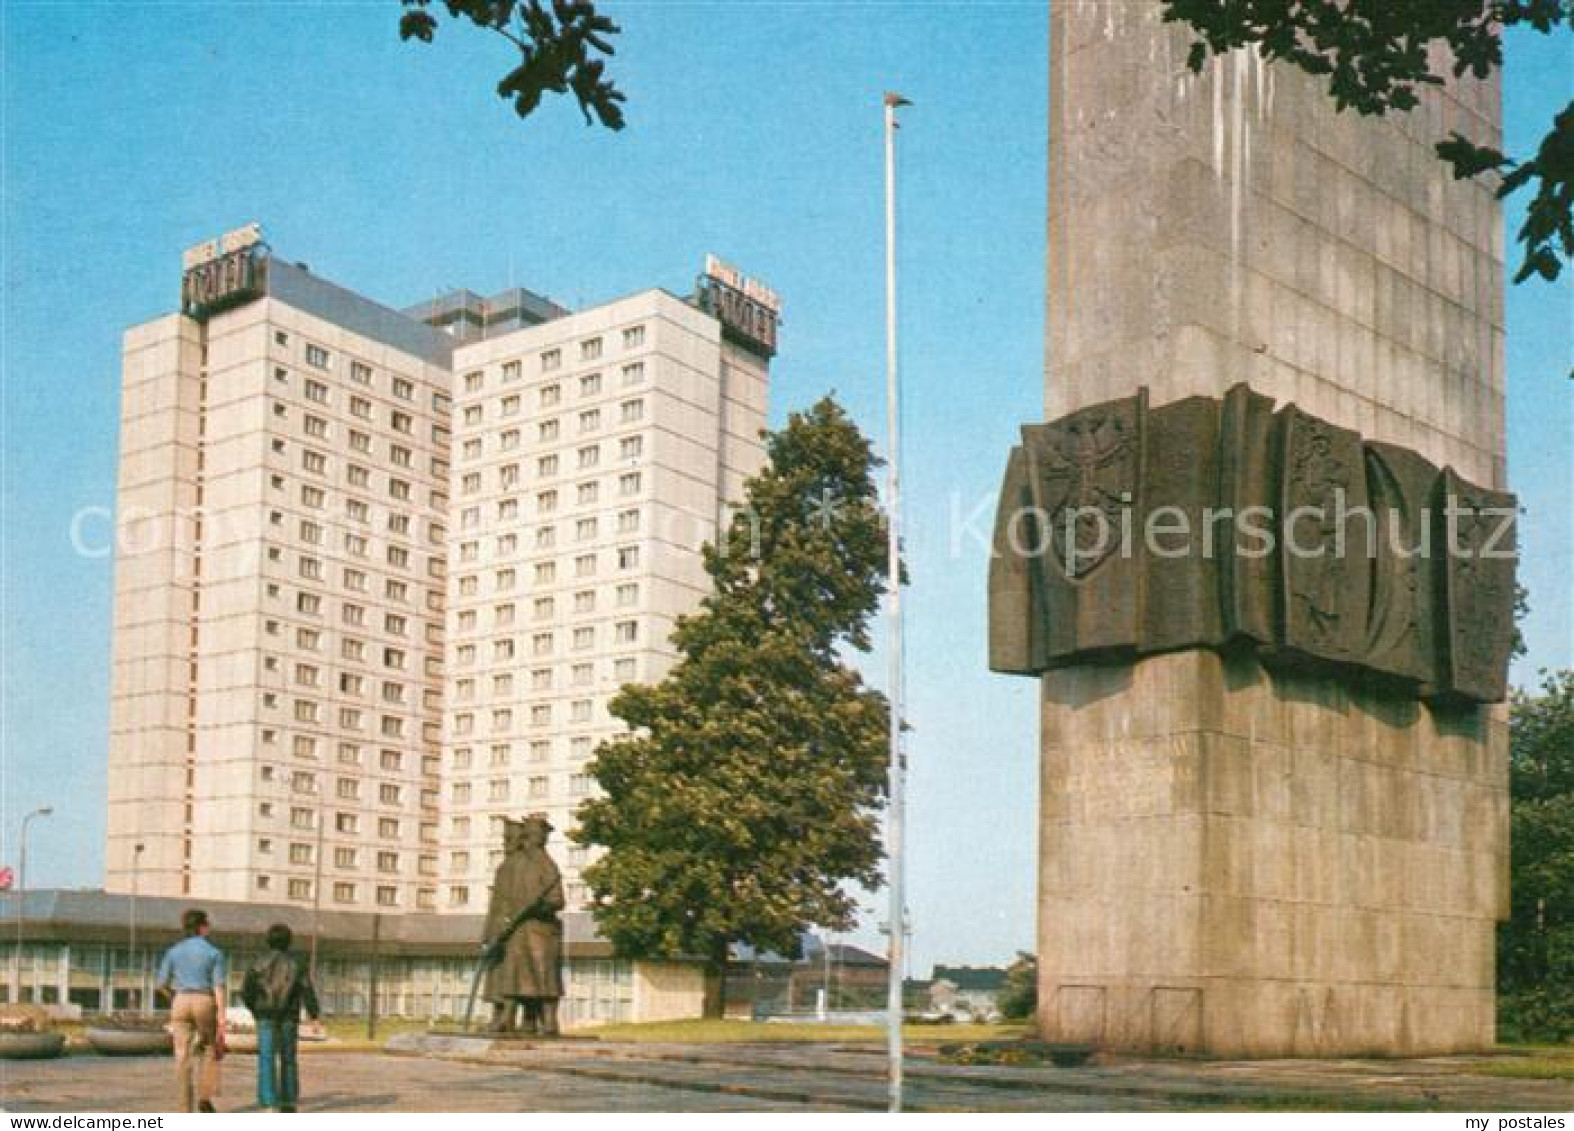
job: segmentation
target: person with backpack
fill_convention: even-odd
[[[247,970],[241,992],[242,1000],[255,1019],[258,1044],[258,1103],[262,1109],[295,1112],[299,1093],[297,1049],[300,1014],[303,1007],[314,1022],[320,1019],[320,1007],[307,970],[290,949],[293,937],[290,927],[276,922],[264,935],[269,953]]]

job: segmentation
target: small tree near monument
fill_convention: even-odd
[[[843,648],[869,649],[868,626],[887,584],[885,533],[873,476],[879,462],[844,410],[828,396],[767,437],[767,464],[746,486],[744,504],[703,558],[714,588],[695,613],[679,618],[672,640],[680,656],[659,684],[626,686],[609,706],[630,732],[601,744],[589,766],[602,792],[580,808],[574,841],[607,850],[584,871],[599,929],[623,957],[703,956],[720,975],[734,943],[798,958],[802,934],[812,926],[837,931],[853,927],[856,909],[848,884],[876,885],[880,878],[879,813],[885,799],[888,701],[839,658]]]

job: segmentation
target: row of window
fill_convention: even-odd
[[[323,522],[310,518],[299,518],[297,527],[298,539],[312,545],[326,545],[327,529]],[[365,535],[347,529],[342,531],[341,545],[345,552],[357,557],[367,557],[369,553],[369,538]],[[391,511],[387,513],[386,528],[388,533],[402,537],[411,537],[411,517],[408,513]],[[441,546],[446,538],[446,529],[442,523],[429,520],[426,530],[427,542]],[[283,529],[285,522],[284,511],[274,509],[269,512],[270,526]]]
[[[314,699],[294,698],[291,702],[291,717],[298,724],[313,726],[325,726],[329,716],[322,703]],[[339,705],[336,712],[336,725],[341,730],[360,733],[366,731],[370,713],[357,706]],[[374,716],[378,721],[377,732],[384,740],[403,741],[410,729],[405,718],[397,715],[380,714]],[[440,731],[436,723],[424,722],[422,726],[422,740],[435,746],[440,741]],[[262,694],[262,707],[269,711],[280,709],[279,693],[265,690]]]
[[[507,767],[513,764],[514,743],[506,741],[489,743],[487,765],[496,768]],[[530,764],[540,764],[552,761],[553,739],[532,739],[525,746]],[[591,755],[593,748],[593,739],[589,736],[579,735],[569,739],[569,759],[575,764],[583,764]],[[455,746],[449,756],[453,770],[459,772],[470,770],[476,765],[476,751],[471,746]]]
[[[304,343],[303,354],[306,365],[321,372],[329,372],[335,369],[335,355],[325,347],[309,341]],[[349,362],[349,379],[357,385],[368,388],[376,388],[374,369],[367,362],[352,358]],[[389,393],[397,399],[414,402],[417,387],[412,379],[396,374],[389,374]],[[274,335],[276,348],[289,349],[291,337],[288,331],[276,329]],[[433,392],[433,409],[445,410],[450,399],[441,392]],[[276,366],[275,377],[282,382],[288,382],[288,371]]]
[[[599,361],[603,355],[603,337],[596,336],[581,340],[578,344],[578,356],[581,363]],[[539,371],[544,373],[559,370],[563,363],[563,347],[553,347],[540,352],[538,356]],[[622,347],[626,351],[642,348],[645,342],[645,328],[642,324],[622,329]],[[523,360],[515,359],[505,362],[501,367],[501,380],[506,384],[519,380],[523,375]],[[468,393],[480,391],[484,385],[484,372],[477,370],[465,374],[461,380],[464,391]]]
[[[524,642],[511,636],[491,641],[491,657],[494,662],[509,661],[524,653],[520,645]],[[543,631],[530,635],[528,655],[538,657],[552,656],[555,652],[558,637],[555,631]],[[571,651],[592,651],[597,645],[596,625],[575,626],[569,635]],[[639,626],[636,620],[613,621],[612,630],[612,644],[625,646],[639,642]],[[477,644],[463,642],[454,648],[455,663],[461,667],[474,666],[478,657]]]
[[[516,488],[522,482],[521,465],[517,462],[510,462],[496,467],[496,488],[504,491]],[[599,443],[578,448],[575,453],[575,469],[581,471],[595,470],[601,466],[602,447]],[[561,453],[550,453],[536,458],[535,475],[539,481],[555,479],[561,470]],[[625,461],[635,461],[642,457],[644,450],[644,435],[633,435],[620,440],[618,446],[618,458]],[[460,496],[472,496],[482,493],[485,486],[484,473],[479,471],[465,473],[460,480]]]
[[[617,571],[629,571],[638,569],[641,562],[641,548],[638,544],[616,548],[614,560]],[[599,571],[599,555],[595,551],[575,556],[572,560],[572,576],[576,578],[594,577]],[[501,566],[493,570],[493,592],[511,592],[518,583],[518,568],[513,566]],[[551,586],[557,582],[557,560],[536,562],[532,567],[533,584],[537,587]],[[466,573],[457,578],[457,593],[461,598],[480,594],[480,573]]]
[[[644,420],[644,398],[622,401],[618,407],[618,419],[621,424],[637,424]],[[510,394],[495,401],[495,416],[503,420],[519,415],[522,410],[522,399],[520,394]],[[598,430],[602,426],[603,414],[601,406],[580,411],[577,418],[579,432],[586,433]],[[538,439],[543,442],[555,441],[560,435],[560,418],[555,417],[538,423],[537,428]],[[462,424],[472,427],[481,425],[486,416],[485,405],[478,403],[464,407],[462,414]],[[543,406],[556,405],[559,400],[559,386],[553,385],[540,390]],[[467,443],[461,453],[468,459],[480,455],[479,443],[474,449]],[[589,382],[595,382],[594,393],[599,393],[599,374],[581,379],[582,386]]]
[[[349,497],[344,499],[343,515],[346,521],[365,527],[371,524],[372,505],[363,499]],[[327,488],[304,482],[300,487],[300,500],[302,505],[313,510],[327,510],[328,501]],[[408,503],[414,499],[409,481],[391,478],[388,487],[389,498]],[[389,511],[388,524],[391,533],[398,527],[399,531],[407,534],[411,525],[409,512],[402,508]],[[447,509],[448,497],[445,491],[432,490],[427,494],[432,513],[440,515]],[[288,484],[284,474],[274,473],[270,475],[270,488],[277,492],[288,492]]]
[[[300,589],[296,594],[295,606],[298,613],[304,616],[318,618],[323,617],[323,598],[320,593]],[[366,627],[366,606],[352,602],[341,602],[341,620],[346,625],[357,628]],[[345,658],[362,662],[365,657],[365,642],[347,637],[340,645]],[[384,593],[389,601],[406,602],[408,595],[408,586],[396,579],[386,579]],[[426,643],[436,645],[442,642],[442,630],[439,623],[431,621],[425,623],[424,636]],[[442,610],[442,596],[438,591],[427,590],[428,607],[437,612]],[[268,582],[265,591],[269,599],[278,601],[282,596],[281,586],[275,582]],[[265,623],[265,629],[269,635],[280,635],[282,631],[281,621],[269,618]],[[321,634],[313,636],[310,629],[303,637],[298,626],[297,638],[311,641],[310,647],[315,648]],[[439,672],[428,672],[436,676]]]
[[[291,742],[291,753],[296,757],[316,761],[319,756],[319,740],[315,735],[293,734]],[[378,768],[388,773],[403,773],[407,767],[405,753],[397,749],[382,748],[379,753]],[[359,767],[364,766],[364,755],[360,744],[340,741],[337,745],[336,761],[341,765]],[[435,778],[440,771],[440,757],[436,754],[426,754],[421,757],[420,770],[424,777]],[[278,728],[266,727],[262,729],[262,741],[265,746],[277,747],[279,733]]]
[[[570,610],[574,616],[593,614],[598,610],[599,592],[593,588],[573,592]],[[554,620],[558,610],[557,598],[552,596],[536,597],[531,603],[532,620],[540,622]],[[617,585],[614,590],[615,605],[619,608],[631,608],[637,606],[639,598],[639,585],[635,581]],[[492,606],[492,628],[502,628],[515,624],[517,607],[514,602],[503,602]],[[455,630],[461,634],[475,631],[478,626],[478,609],[460,609],[455,616]],[[539,576],[546,577],[555,576],[550,570]]]
[[[392,432],[411,437],[416,436],[415,417],[412,413],[392,408],[386,410],[386,425]],[[349,414],[362,422],[373,423],[379,419],[377,407],[370,398],[351,394],[347,402]],[[332,404],[332,392],[327,384],[307,379],[303,389],[306,400],[329,408]],[[429,432],[431,443],[441,449],[446,449],[452,433],[446,425],[432,423]],[[291,408],[283,400],[273,399],[272,413],[275,420],[288,421]],[[370,436],[362,450],[369,450]]]
[[[521,517],[521,500],[518,495],[498,499],[494,505],[494,518],[499,522],[517,522]],[[576,484],[573,503],[576,508],[597,505],[601,494],[599,481],[591,480]],[[534,500],[535,516],[540,517],[557,513],[562,497],[556,488],[537,492]],[[642,522],[637,508],[629,508],[618,512],[615,522],[620,533],[637,532]],[[548,522],[536,528],[533,538],[536,549],[550,549],[556,544],[557,528]],[[471,505],[460,511],[460,528],[466,532],[473,531],[481,526],[481,506]],[[626,498],[638,494],[641,484],[638,472],[620,477],[619,494]],[[599,519],[594,516],[584,516],[576,527],[576,538],[580,540],[595,536]],[[510,531],[508,535],[499,535],[499,549],[511,554],[517,547],[517,532]],[[461,561],[474,560],[473,539],[461,544]]]
[[[319,809],[293,805],[289,811],[289,828],[309,832],[317,832],[319,815]],[[333,815],[332,830],[338,835],[361,835],[361,813],[337,811]],[[384,840],[397,841],[401,838],[402,820],[397,817],[379,815],[376,819],[377,835]],[[424,821],[419,826],[420,839],[423,844],[436,843],[437,831],[435,823]],[[438,799],[436,790],[423,789],[420,794],[422,810],[431,811],[437,809]],[[274,801],[265,800],[258,803],[258,814],[261,819],[272,822],[276,818]]]
[[[316,844],[304,841],[291,841],[287,847],[288,864],[306,866],[316,863]],[[362,850],[351,846],[333,846],[333,867],[340,869],[356,869],[362,866]],[[402,854],[394,850],[379,849],[369,854],[375,861],[376,872],[399,874],[402,866]],[[418,869],[421,875],[435,875],[438,861],[437,856],[424,854],[418,857]],[[257,852],[261,855],[273,855],[275,847],[273,838],[264,837],[257,840]]]
[[[554,721],[554,705],[550,703],[537,703],[529,705],[528,712],[520,711],[520,716],[528,720],[528,725],[534,728],[547,728],[552,726]],[[512,706],[498,706],[490,710],[490,731],[495,734],[509,733],[514,727],[516,712]],[[593,700],[576,700],[569,702],[568,725],[590,725],[593,721]],[[472,710],[462,710],[453,715],[452,732],[455,737],[465,737],[475,733],[476,715]]]
[[[527,777],[524,781],[523,798],[513,796],[512,778],[493,778],[488,781],[486,799],[487,803],[504,803],[514,800],[540,801],[560,795],[553,790],[551,775],[540,774]],[[567,775],[567,797],[584,797],[589,795],[593,788],[593,778],[587,773],[575,773]],[[461,781],[450,784],[451,800],[456,805],[470,805],[475,798],[473,783]]]
[[[335,781],[334,795],[341,800],[362,801],[362,786],[375,784],[377,788],[377,800],[379,804],[398,807],[405,803],[405,786],[395,782],[365,782],[361,777],[337,777]],[[309,770],[295,770],[288,773],[288,786],[291,792],[298,794],[317,795],[319,788],[318,774]],[[260,781],[266,784],[283,783],[283,776],[280,768],[263,762],[258,768]]]
[[[332,441],[336,427],[328,418],[305,411],[302,415],[302,433],[307,438]],[[390,440],[387,444],[386,457],[389,462],[399,467],[414,468],[416,453],[409,445]],[[375,455],[374,438],[371,433],[352,427],[347,429],[348,446],[351,451],[367,455]],[[439,478],[446,477],[449,465],[445,459],[434,455],[430,462],[431,473]],[[288,409],[281,402],[274,402],[274,417],[288,419]],[[274,452],[283,453],[286,441],[284,437],[274,437],[272,442]],[[398,431],[409,433],[410,429],[402,428]]]
[[[325,452],[302,445],[300,466],[305,473],[325,478],[329,478],[329,458]],[[352,462],[346,464],[346,483],[354,488],[370,489],[372,472],[369,468]],[[414,470],[414,455],[410,448],[390,444],[389,462],[397,467]],[[388,492],[391,497],[405,499],[410,498],[410,484],[391,474],[388,478]],[[430,459],[432,475],[439,480],[445,480],[448,473],[447,461],[435,456]],[[285,438],[275,437],[271,440],[271,451],[277,455],[286,455],[288,446]]]
[[[332,901],[337,904],[353,905],[359,902],[361,885],[350,881],[333,881],[332,886]],[[296,901],[308,901],[313,899],[313,880],[301,878],[288,878],[287,883],[287,898]],[[399,891],[396,885],[373,885],[375,904],[382,907],[399,907]],[[266,873],[259,873],[255,879],[259,892],[270,892],[274,890],[273,877]],[[435,901],[435,894],[430,891],[421,891],[417,904],[422,911],[431,909]]]

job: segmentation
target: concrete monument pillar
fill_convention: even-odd
[[[1044,1037],[1121,1048],[1255,1056],[1437,1053],[1487,1047],[1494,1039],[1494,924],[1507,910],[1507,753],[1502,707],[1396,691],[1375,674],[1276,666],[1270,653],[1216,646],[1153,650],[1052,666],[1043,674],[1038,1019]],[[1503,235],[1499,208],[1483,185],[1454,181],[1431,147],[1455,128],[1478,142],[1500,144],[1499,85],[1465,79],[1427,93],[1417,111],[1380,120],[1336,113],[1322,83],[1241,51],[1194,75],[1185,66],[1188,31],[1162,24],[1150,1],[1054,0],[1052,11],[1046,420],[1146,391],[1142,411],[1190,397],[1222,398],[1236,384],[1366,440],[1369,454],[1400,447],[1487,489],[1504,489]]]

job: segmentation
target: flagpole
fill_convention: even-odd
[[[887,92],[884,96],[886,323],[888,439],[887,466],[888,602],[890,642],[889,732],[889,803],[887,835],[889,878],[887,1035],[889,1070],[889,1111],[902,1111],[903,1071],[902,1025],[904,952],[906,928],[903,838],[905,815],[905,764],[902,752],[903,673],[900,540],[899,413],[896,310],[895,130],[897,108],[910,103],[898,94]]]

